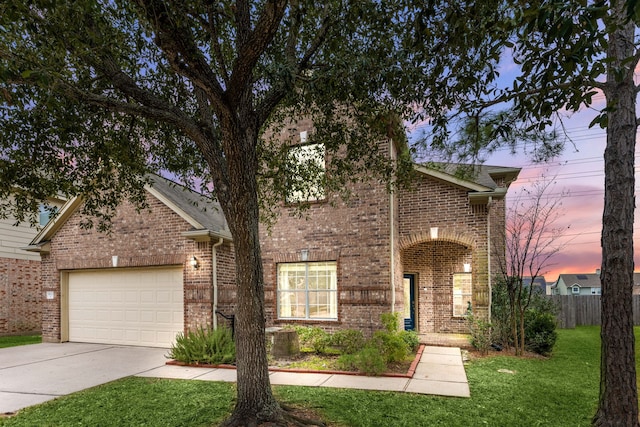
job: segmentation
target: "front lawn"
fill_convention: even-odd
[[[588,426],[597,406],[599,375],[599,327],[581,327],[574,330],[560,330],[558,342],[552,359],[522,359],[501,355],[474,360],[466,366],[472,398],[449,398],[402,393],[287,386],[274,387],[275,392],[282,401],[298,406],[304,406],[319,414],[332,426],[465,426],[469,425],[508,426]],[[0,426],[60,426],[83,425],[117,426],[128,425],[166,426],[204,426],[217,424],[232,411],[235,389],[233,384],[214,382],[136,378],[127,378],[21,411],[17,416],[0,420]]]
[[[30,335],[26,336],[0,336],[0,348],[3,348],[30,344],[41,343],[42,341],[40,335]]]

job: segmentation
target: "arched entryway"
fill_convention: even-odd
[[[407,329],[412,327],[421,334],[440,333],[466,333],[468,329],[467,322],[468,314],[477,310],[486,311],[485,303],[479,291],[483,286],[480,271],[486,268],[470,236],[448,230],[432,231],[426,235],[406,237],[401,243],[401,258],[403,273],[403,303]]]

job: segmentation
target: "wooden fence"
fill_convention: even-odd
[[[572,328],[583,325],[601,325],[601,297],[597,295],[574,296],[572,295],[555,295],[547,297],[556,302],[559,311],[557,316],[559,328]],[[633,295],[633,309],[634,325],[640,325],[640,295]]]

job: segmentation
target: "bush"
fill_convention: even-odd
[[[342,330],[339,330],[333,333],[331,337],[331,345],[340,349],[343,354],[353,354],[364,348],[365,340],[362,331],[351,329],[346,329]]]
[[[541,312],[534,310],[528,310],[525,314],[525,347],[530,351],[543,355],[549,355],[552,351],[557,339],[556,322],[555,316],[549,313]]]
[[[340,369],[349,370],[356,370],[365,374],[375,376],[380,375],[386,371],[387,366],[384,358],[375,347],[368,346],[353,354],[343,355],[339,357],[338,362]]]
[[[404,360],[410,352],[408,345],[397,332],[395,333],[390,333],[386,331],[378,331],[374,333],[369,346],[376,349],[384,360],[388,363],[399,362]]]
[[[231,363],[235,361],[235,346],[232,335],[231,330],[225,327],[216,329],[203,328],[201,327],[193,331],[189,331],[186,335],[180,332],[176,337],[176,343],[170,348],[169,357],[183,363],[192,364],[196,363],[211,364]]]
[[[317,327],[301,326],[295,326],[294,328],[298,334],[301,347],[311,348],[316,354],[320,354],[325,353],[327,348],[331,342],[331,335],[321,328]]]
[[[383,326],[384,330],[390,333],[394,333],[398,332],[398,327],[400,319],[400,315],[397,311],[393,313],[385,313],[381,314],[381,322]]]
[[[472,346],[484,355],[487,354],[492,343],[491,324],[481,319],[477,319],[470,315],[468,318],[469,329],[471,337],[470,340]]]
[[[542,354],[550,354],[557,337],[555,319],[558,309],[557,305],[538,290],[534,290],[529,306],[525,314],[525,346],[527,350]],[[497,279],[492,289],[492,335],[493,341],[507,347],[514,345],[512,334],[511,315],[506,283],[503,279]]]
[[[419,337],[416,331],[412,331],[402,330],[398,334],[408,346],[410,352],[416,352],[419,346]]]

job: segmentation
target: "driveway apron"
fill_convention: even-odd
[[[12,413],[20,409],[78,391],[129,376],[140,374],[165,365],[168,349],[141,347],[134,347],[94,344],[72,343],[44,343],[0,349],[0,414]]]

